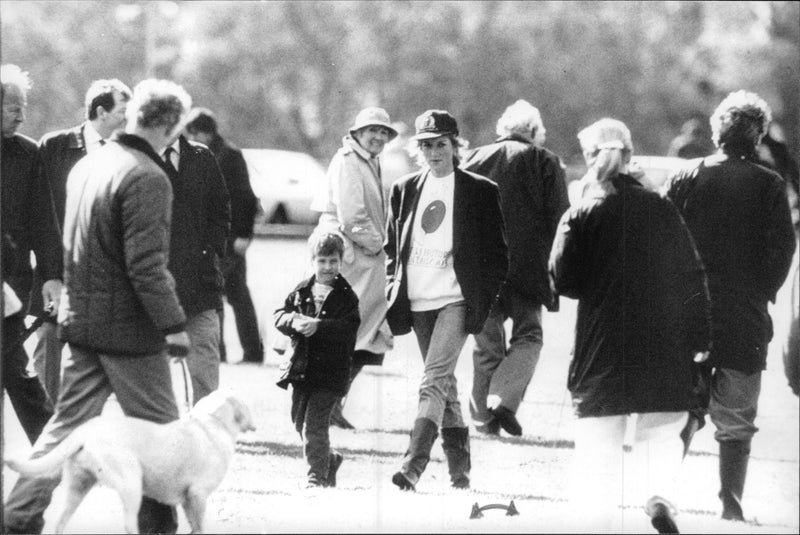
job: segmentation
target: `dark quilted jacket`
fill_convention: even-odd
[[[167,268],[169,249],[172,190],[159,158],[145,140],[133,135],[119,134],[103,148],[90,154],[76,165],[68,179],[64,230],[65,294],[59,314],[62,339],[72,344],[112,355],[147,355],[162,351],[165,344],[164,334],[184,330],[185,316],[175,292],[175,283]]]

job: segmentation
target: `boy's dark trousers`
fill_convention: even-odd
[[[323,485],[327,484],[331,453],[329,436],[330,416],[333,409],[340,399],[341,394],[328,390],[307,390],[293,386],[291,416],[297,430],[301,435],[304,441],[304,454],[309,465],[309,481],[315,480]]]

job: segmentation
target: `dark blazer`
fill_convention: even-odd
[[[183,136],[179,137],[180,152],[177,175],[168,173],[173,191],[170,253],[168,267],[174,278],[179,299],[188,317],[207,310],[221,308],[224,282],[220,268],[220,259],[224,256],[230,218],[230,204],[228,192],[214,156],[209,149],[198,143],[192,143]]]
[[[672,203],[647,190],[630,176],[620,175],[612,180],[617,192],[585,200],[564,214],[554,241],[550,264],[551,275],[556,292],[579,300],[573,357],[569,370],[568,383],[577,417],[589,417],[628,414],[634,412],[670,412],[701,408],[702,401],[695,390],[694,352],[708,350],[710,343],[710,306],[704,271],[689,231]]]
[[[773,335],[772,323],[768,313],[768,302],[774,300],[789,271],[795,243],[785,184],[778,174],[749,160],[718,154],[690,162],[667,182],[667,195],[677,206],[696,241],[698,250],[707,270],[712,303],[713,344],[708,364],[752,373],[765,369],[768,344]]]
[[[516,292],[544,306],[550,311],[558,310],[558,300],[551,290],[547,273],[547,262],[558,222],[569,205],[564,172],[558,156],[548,150],[534,145],[529,140],[514,134],[497,139],[493,144],[477,148],[470,152],[461,167],[486,177],[498,184],[509,251],[509,270],[505,290]]]
[[[3,258],[4,268],[3,277],[11,286],[19,298],[25,303],[31,295],[31,313],[35,314],[43,308],[41,292],[31,293],[33,271],[29,259],[31,250],[35,254],[37,265],[44,280],[62,279],[63,262],[60,230],[54,209],[51,190],[38,172],[36,166],[37,147],[35,141],[19,133],[2,140],[2,154],[0,158],[0,183],[2,202],[2,226],[3,238],[8,244],[6,250],[15,252],[15,259]]]
[[[231,214],[230,237],[231,242],[238,238],[252,238],[254,221],[259,208],[258,200],[253,191],[250,182],[246,163],[240,149],[230,144],[217,134],[209,146],[215,156],[224,179],[230,196],[230,208]]]
[[[64,232],[64,296],[59,314],[61,340],[81,347],[112,355],[138,356],[159,353],[165,349],[165,334],[184,330],[185,316],[176,294],[174,280],[167,268],[169,248],[172,198],[172,189],[163,167],[163,162],[146,140],[134,135],[117,133],[105,147],[88,155],[77,164],[68,177]]]
[[[66,186],[68,175],[76,163],[87,154],[84,135],[85,123],[70,129],[61,130],[45,134],[39,142],[38,157],[38,168],[42,176],[49,184],[52,191],[54,203],[59,225],[63,226],[66,199]]]
[[[479,333],[491,308],[496,302],[508,269],[508,251],[505,240],[498,188],[494,183],[482,176],[456,168],[454,187],[453,242],[454,271],[467,305],[466,330],[472,334]],[[405,266],[410,253],[411,234],[420,194],[420,185],[428,170],[426,169],[400,179],[392,185],[387,223],[387,236],[384,248],[387,254],[387,281],[386,294],[389,308],[386,318],[394,335],[410,333],[412,323],[405,276]]]
[[[66,184],[69,173],[78,161],[87,154],[84,133],[85,123],[69,129],[56,131],[44,135],[38,143],[37,164],[39,174],[49,185],[52,193],[54,206],[59,228],[63,228],[66,199]],[[44,281],[38,268],[34,272],[32,288],[32,295],[39,295]],[[36,315],[41,311],[42,306],[40,298],[32,300],[30,313]]]
[[[313,390],[317,389],[330,390],[342,395],[346,394],[349,388],[351,367],[357,332],[360,322],[357,296],[345,278],[340,275],[334,281],[333,288],[327,297],[318,316],[321,321],[314,335],[307,337],[292,329],[291,322],[294,311],[309,316],[316,316],[312,290],[315,280],[314,276],[301,282],[286,298],[283,307],[275,311],[275,324],[278,330],[291,338],[293,352],[290,369],[285,381],[278,384],[284,388],[291,382],[295,387]]]

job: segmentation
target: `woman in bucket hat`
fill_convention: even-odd
[[[415,120],[416,133],[413,137],[424,164],[421,170],[404,177],[393,184],[390,196],[386,248],[388,320],[393,333],[399,335],[414,331],[424,360],[424,375],[420,386],[417,414],[401,469],[393,475],[392,482],[403,490],[414,490],[429,460],[432,447],[440,428],[452,486],[456,488],[469,488],[471,463],[468,430],[461,411],[454,372],[459,355],[468,335],[478,333],[496,300],[508,266],[498,187],[484,177],[458,168],[460,140],[456,120],[445,110],[428,110]]]
[[[312,210],[322,212],[315,232],[336,232],[343,238],[346,247],[340,272],[349,282],[358,296],[361,323],[358,331],[351,373],[351,382],[365,365],[381,365],[385,353],[393,347],[392,335],[386,323],[386,302],[383,292],[385,277],[385,254],[383,250],[386,216],[379,156],[387,143],[399,134],[391,125],[388,113],[380,107],[368,107],[359,112],[328,168],[326,183],[312,202]],[[332,413],[331,424],[346,429],[355,428],[342,414],[343,398]]]

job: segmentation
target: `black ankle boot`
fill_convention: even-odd
[[[441,432],[443,441],[442,445],[446,458],[451,481],[452,488],[466,489],[470,488],[470,477],[471,461],[469,439],[469,432],[468,428],[443,428]]]
[[[431,449],[438,435],[438,427],[433,421],[426,418],[418,418],[415,422],[410,438],[409,446],[404,458],[401,470],[393,475],[392,482],[403,490],[415,490],[416,485],[430,458]]]

